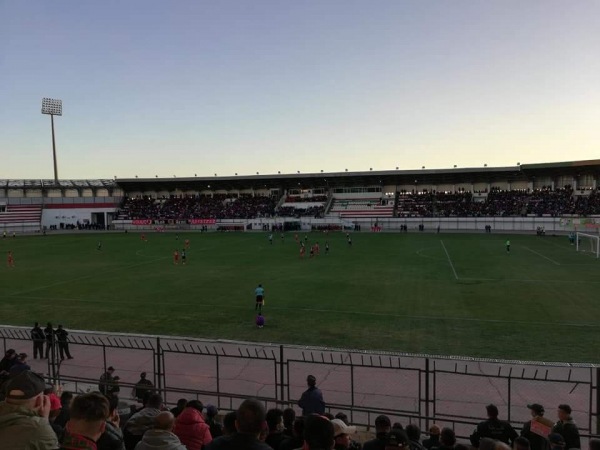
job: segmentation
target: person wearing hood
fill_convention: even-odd
[[[212,441],[209,425],[206,423],[202,414],[203,408],[203,404],[197,400],[193,400],[187,403],[186,407],[181,414],[177,417],[173,432],[189,450],[200,450]]]
[[[186,450],[186,448],[181,442],[177,436],[172,432],[175,424],[175,417],[170,411],[163,411],[154,418],[154,428],[145,432],[141,441],[136,445],[135,450]]]

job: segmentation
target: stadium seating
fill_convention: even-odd
[[[8,204],[5,211],[0,213],[0,224],[5,227],[29,225],[40,225],[42,213],[42,205],[12,205]]]

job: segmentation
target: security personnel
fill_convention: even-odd
[[[45,336],[43,330],[39,327],[39,323],[35,321],[34,327],[31,331],[31,338],[33,342],[33,351],[34,359],[37,359],[38,352],[41,360],[43,356],[43,345],[45,340]]]
[[[69,348],[68,340],[67,335],[68,337],[68,332],[64,329],[62,325],[58,325],[58,328],[55,333],[58,346],[60,354],[60,360],[65,360],[65,353],[68,359],[73,359],[70,353]]]
[[[518,437],[518,433],[514,429],[509,422],[500,420],[498,418],[498,409],[495,405],[491,404],[486,407],[488,418],[489,419],[478,424],[476,429],[470,437],[471,442],[474,447],[478,448],[481,438],[491,438],[491,439],[503,442],[512,446],[514,440]]]

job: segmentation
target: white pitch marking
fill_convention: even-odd
[[[561,265],[560,263],[538,252],[529,248],[529,247],[524,246],[525,249],[547,260],[551,262],[556,265]]]
[[[442,246],[447,256],[448,261],[451,267],[454,274],[456,280],[459,280],[459,278],[456,271],[450,256],[443,242],[443,240],[440,240]]]

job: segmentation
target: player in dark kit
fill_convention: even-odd
[[[506,252],[509,253],[510,253],[510,240],[507,240],[506,243]]]
[[[181,252],[181,256],[182,264],[185,265],[186,263],[186,253],[185,249],[182,249]]]

